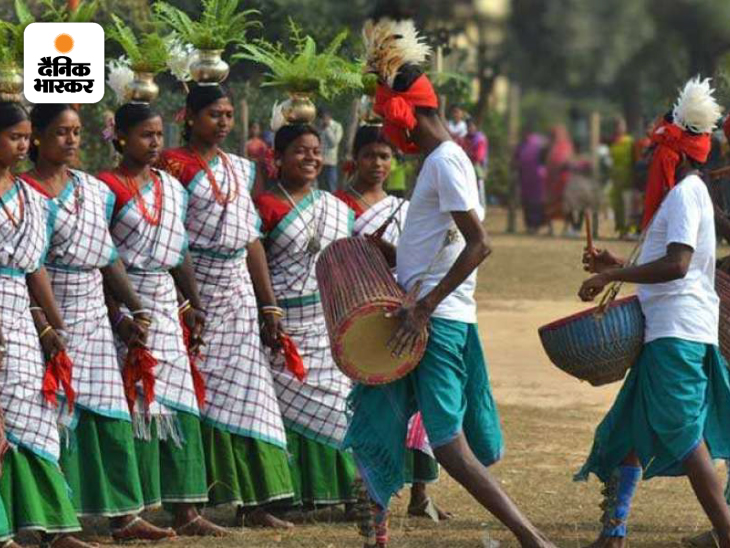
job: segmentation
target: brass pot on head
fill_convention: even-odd
[[[126,97],[127,101],[131,102],[150,103],[156,99],[159,94],[159,88],[154,79],[154,73],[148,72],[134,72],[134,78],[127,87],[126,92]]]
[[[317,112],[314,104],[307,93],[295,92],[291,92],[289,99],[282,104],[282,114],[285,120],[290,124],[300,123],[303,124],[310,124],[315,120]]]
[[[200,85],[213,85],[222,83],[228,76],[230,70],[229,66],[222,58],[223,49],[218,50],[199,50],[190,66],[190,72],[192,79]]]
[[[23,84],[24,84],[22,72],[18,67],[5,67],[0,69],[0,101],[20,102],[22,99]]]

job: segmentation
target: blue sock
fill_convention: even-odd
[[[642,470],[640,467],[628,466],[620,466],[618,470],[619,474],[615,500],[611,501],[612,507],[607,509],[608,513],[608,519],[604,524],[602,536],[609,537],[625,537],[627,534],[627,521],[629,516],[631,503],[634,494],[638,483],[641,478]]]

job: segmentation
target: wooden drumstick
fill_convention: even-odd
[[[585,216],[586,240],[586,249],[589,254],[589,267],[592,272],[593,266],[594,259],[593,255],[595,251],[593,243],[592,222],[591,211],[587,209]]]

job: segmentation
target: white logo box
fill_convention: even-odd
[[[104,98],[104,62],[105,58],[104,43],[105,39],[103,27],[96,23],[41,23],[31,23],[24,31],[24,95],[30,103],[96,103]],[[62,34],[68,34],[73,40],[73,48],[67,53],[59,52],[55,45],[56,38]],[[71,70],[65,67],[66,61],[62,59],[54,66],[44,69],[39,66],[42,59],[49,57],[52,61],[60,56],[70,58]],[[87,69],[78,67],[77,64],[87,64],[89,74],[83,74]],[[47,84],[42,81],[53,81]],[[46,74],[40,74],[43,69]]]

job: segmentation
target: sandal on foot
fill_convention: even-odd
[[[719,547],[719,540],[715,530],[710,530],[703,533],[690,537],[683,538],[682,540],[686,545],[698,548],[715,548]]]
[[[429,496],[424,500],[417,504],[409,504],[407,512],[409,516],[418,517],[429,517],[435,522],[450,520],[454,515],[449,512],[440,510],[435,504]]]
[[[175,532],[181,536],[203,536],[222,537],[227,536],[230,534],[228,530],[209,521],[200,514],[185,524],[176,528]]]
[[[155,526],[138,516],[136,516],[125,525],[111,530],[111,535],[115,542],[120,542],[134,540],[149,540],[153,541],[166,539],[176,537],[175,531],[170,528],[160,528]]]

